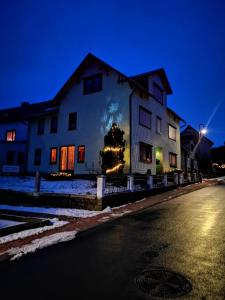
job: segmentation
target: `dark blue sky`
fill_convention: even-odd
[[[209,132],[208,137],[214,141],[217,146],[225,142],[225,86],[225,0],[219,0],[135,0],[92,1],[22,0],[1,0],[0,8],[0,108],[18,105],[23,101],[36,102],[52,98],[68,78],[87,53],[91,52],[127,75],[140,73],[161,67],[165,68],[174,93],[169,99],[169,106],[184,118],[188,123],[197,128],[201,122],[206,124],[217,103],[223,101],[208,127]]]

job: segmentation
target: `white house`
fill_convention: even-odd
[[[38,171],[45,173],[64,171],[69,171],[75,174],[101,173],[101,161],[99,153],[104,145],[104,136],[115,121],[125,133],[126,146],[125,155],[125,173],[145,173],[151,169],[152,174],[169,171],[175,168],[180,169],[181,165],[180,142],[180,118],[177,114],[167,107],[167,96],[172,93],[165,71],[161,69],[132,77],[128,77],[93,55],[89,53],[54,98],[50,107],[32,116],[29,123],[28,166],[28,172]]]

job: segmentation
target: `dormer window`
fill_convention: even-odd
[[[8,130],[6,133],[6,141],[10,142],[15,141],[16,135],[16,131],[14,130]]]
[[[163,105],[164,92],[162,88],[156,83],[154,83],[153,86],[153,93],[155,98],[159,103]]]
[[[102,74],[97,74],[95,75],[84,79],[83,88],[83,93],[84,95],[101,91],[102,89]]]

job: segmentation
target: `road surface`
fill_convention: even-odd
[[[150,270],[160,268],[173,271],[183,275],[192,286],[192,291],[177,299],[196,299],[200,300],[210,299],[214,300],[225,299],[225,186],[219,185],[205,188],[180,197],[148,209],[138,214],[127,216],[104,226],[91,233],[80,237],[70,242],[54,246],[41,250],[34,254],[30,254],[14,262],[6,262],[0,263],[0,299],[15,299],[31,300],[54,299],[72,299],[76,300],[83,299],[113,300],[128,299],[161,299],[150,296],[147,291],[140,288],[139,280],[141,276]],[[176,278],[172,284],[176,291]],[[160,290],[160,286],[155,285],[153,289]]]

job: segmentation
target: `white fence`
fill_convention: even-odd
[[[173,173],[175,174],[153,175],[131,175],[120,177],[108,177],[101,175],[97,177],[97,198],[101,199],[105,196],[112,194],[126,192],[133,192],[159,188],[171,186],[174,186],[201,181],[201,175],[194,173],[186,173],[188,174],[180,173]]]

